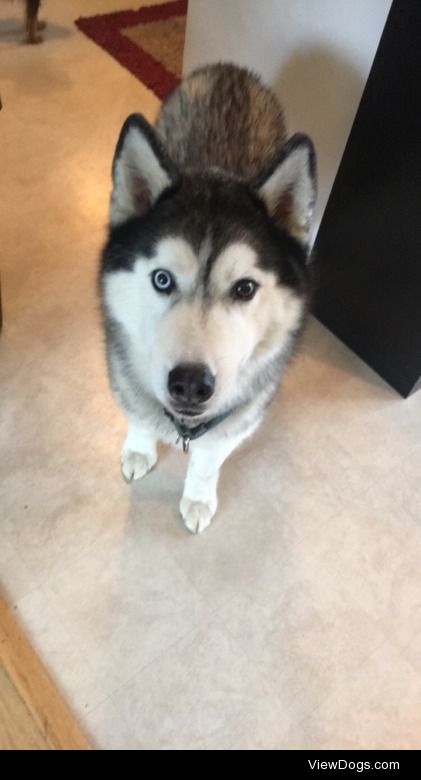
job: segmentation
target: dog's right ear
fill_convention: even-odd
[[[112,227],[124,222],[132,217],[144,215],[158,198],[164,190],[174,185],[179,178],[179,174],[166,154],[155,131],[142,115],[134,114],[127,118],[121,130],[114,157],[112,169],[113,187],[110,208],[110,223]]]

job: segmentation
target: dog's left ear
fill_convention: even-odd
[[[128,117],[121,130],[114,157],[112,170],[113,186],[110,208],[110,226],[118,225],[135,216],[143,216],[153,205],[165,189],[174,185],[178,179],[179,175],[166,153],[154,129],[141,114],[133,114]]]
[[[288,141],[266,169],[262,172],[252,184],[252,188],[265,204],[269,214],[273,220],[303,244],[307,244],[309,240],[316,195],[316,177],[315,150],[312,142],[308,136],[301,134],[296,134]]]

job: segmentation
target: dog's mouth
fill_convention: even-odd
[[[191,418],[189,419],[203,417],[206,413],[204,409],[196,407],[183,408],[175,406],[171,408],[171,413],[175,416],[179,418]]]
[[[193,427],[196,425],[207,421],[212,414],[206,404],[184,406],[166,402],[164,406],[167,415],[174,418],[181,424],[185,424],[189,427]]]

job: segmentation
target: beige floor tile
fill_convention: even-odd
[[[384,636],[375,623],[337,582],[331,582],[322,570],[315,576],[310,576],[304,559],[297,559],[288,552],[279,562],[219,611],[219,616],[253,664],[261,669],[286,708],[298,722],[339,686],[350,679],[375,649],[384,642]]]
[[[78,638],[78,645],[91,664],[106,669],[104,689],[108,693],[149,663],[176,640],[196,627],[209,613],[208,605],[186,579],[176,563],[159,548],[153,548],[142,528],[126,524],[96,544],[94,550],[77,561],[60,575],[56,575],[46,587],[50,601],[68,632]]]
[[[1,589],[6,600],[10,603],[14,604],[20,599],[38,587],[38,582],[21,558],[16,554],[12,554],[9,558],[5,554],[5,547],[2,543],[2,551],[0,555]]]
[[[421,675],[421,629],[411,637],[410,641],[406,643],[402,642],[398,643],[398,647],[401,651],[403,659],[404,657],[419,675]],[[400,637],[392,633],[391,639],[392,643],[396,644]]]
[[[316,749],[419,749],[421,742],[421,678],[392,646],[387,642],[368,659],[357,673],[353,675],[351,683],[347,680],[304,721],[302,726],[308,734],[309,748]]]
[[[318,544],[314,544],[309,558],[308,571],[310,577],[317,577],[320,571],[335,586],[343,588],[390,638],[393,634],[400,644],[405,644],[421,627],[421,580],[419,565],[421,534],[419,526],[405,510],[394,505],[387,494],[377,491],[368,491],[360,499],[356,499],[345,508],[342,516],[330,519],[325,527]]]
[[[395,503],[402,507],[408,514],[412,516],[419,528],[421,524],[421,447],[419,447],[403,458],[401,463],[395,468],[390,473],[385,484],[385,489]],[[421,417],[421,407],[418,415]]]
[[[62,624],[60,615],[54,609],[48,597],[41,587],[34,590],[18,601],[16,609],[17,617],[58,688],[66,698],[76,716],[83,719],[86,713],[97,706],[105,699],[107,694],[101,667],[91,663],[91,659],[84,656],[73,634],[67,632]]]
[[[118,749],[125,745],[135,748],[164,749],[271,749],[291,747],[300,741],[300,730],[293,734],[291,717],[261,674],[258,667],[250,663],[217,620],[213,620],[194,633],[186,637],[164,653],[149,667],[135,677],[92,714],[92,731],[102,747]]]

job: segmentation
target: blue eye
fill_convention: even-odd
[[[152,273],[151,277],[153,286],[158,292],[166,294],[170,294],[176,286],[174,279],[170,272],[162,269],[158,269]]]

